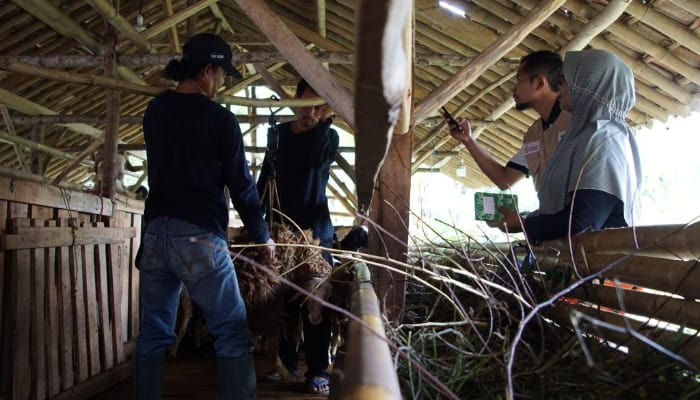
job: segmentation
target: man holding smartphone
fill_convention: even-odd
[[[543,172],[561,137],[567,130],[570,122],[571,114],[561,108],[559,97],[559,81],[562,71],[562,61],[559,55],[550,51],[538,51],[528,55],[521,60],[516,76],[516,84],[513,90],[513,95],[518,111],[532,108],[542,117],[533,123],[523,137],[523,145],[505,166],[500,165],[497,161],[478,145],[471,135],[471,127],[467,120],[461,119],[459,128],[448,122],[450,133],[453,137],[463,143],[484,174],[502,190],[509,188],[524,177],[532,176],[537,191],[539,191]]]

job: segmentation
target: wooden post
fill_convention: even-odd
[[[384,4],[375,4],[369,1],[357,2],[356,70],[355,75],[355,137],[356,149],[355,178],[360,212],[368,213],[377,176],[388,150],[394,126],[398,119],[407,86],[406,78],[409,68],[403,45],[404,27],[408,20],[407,15],[410,10],[408,1],[394,1]]]
[[[410,193],[412,131],[405,135],[392,135],[408,86],[410,63],[403,44],[406,24],[410,25],[411,0],[398,0],[387,2],[364,0],[357,2],[356,73],[355,79],[356,137],[356,158],[355,169],[360,212],[368,213],[372,221],[369,238],[369,253],[405,261],[408,235],[408,212]],[[378,296],[385,312],[390,320],[398,320],[403,309],[405,280],[402,276],[393,274],[387,270],[376,268],[373,277]]]
[[[377,188],[374,192],[369,218],[383,230],[381,231],[371,225],[369,231],[369,253],[382,256],[398,261],[405,262],[407,258],[407,250],[410,206],[411,156],[413,134],[411,130],[406,134],[392,136],[391,144],[386,158],[379,174]],[[406,279],[404,275],[398,274],[382,268],[373,268],[373,282],[379,297],[382,308],[390,321],[400,321],[404,305]]]
[[[116,168],[118,137],[119,121],[120,94],[117,90],[106,89],[106,118],[105,138],[103,150],[103,167],[102,186],[101,191],[103,196],[113,199],[115,194],[115,189],[117,174]],[[105,21],[105,59],[104,69],[105,75],[113,75],[115,70],[116,63],[115,50],[117,37],[115,28]]]

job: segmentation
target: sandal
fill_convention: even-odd
[[[322,376],[315,376],[311,378],[307,378],[308,390],[309,394],[329,395],[330,389],[330,383],[328,377]]]

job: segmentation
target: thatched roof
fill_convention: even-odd
[[[151,95],[169,85],[158,72],[193,32],[209,31],[222,33],[237,53],[245,80],[229,83],[225,94],[231,95],[250,85],[266,85],[292,93],[299,75],[238,4],[248,7],[251,1],[209,0],[116,1],[117,11],[108,0],[75,1],[17,0],[0,2],[0,101],[3,105],[4,125],[0,131],[0,167],[21,170],[20,157],[28,170],[55,179],[75,155],[105,129],[106,87],[119,89],[121,122],[118,133],[120,143],[136,145],[144,143],[139,120]],[[700,3],[692,0],[589,0],[568,0],[516,46],[479,73],[467,87],[449,100],[447,109],[475,121],[482,146],[503,163],[519,148],[523,132],[537,117],[533,111],[519,112],[512,109],[511,92],[518,59],[531,51],[545,49],[559,51],[577,43],[616,52],[635,70],[638,101],[629,118],[633,125],[647,125],[656,119],[664,120],[673,115],[685,115],[698,106],[696,97],[700,89]],[[466,18],[457,17],[438,6],[438,0],[415,0],[415,52],[413,100],[417,105],[492,44],[506,35],[539,3],[535,0],[448,0],[465,8]],[[327,61],[332,75],[351,92],[353,88],[353,61],[355,4],[354,0],[276,0],[265,2],[317,56]],[[414,125],[414,168],[435,167],[470,186],[490,186],[466,152],[442,130],[435,133],[436,112],[417,106],[424,113]],[[114,76],[103,78],[103,60],[106,32],[105,18],[116,28],[118,65]],[[64,178],[79,183],[89,180],[94,171],[88,158]],[[462,157],[470,174],[458,179],[455,172]],[[134,27],[139,13],[143,15],[145,31],[139,33]],[[51,154],[42,167],[37,166],[37,154]]]

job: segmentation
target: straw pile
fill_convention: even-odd
[[[281,224],[275,224],[270,232],[276,244],[275,257],[271,264],[262,264],[263,260],[259,247],[246,247],[233,254],[233,261],[235,266],[241,292],[244,299],[249,306],[264,305],[271,299],[277,296],[284,285],[277,277],[281,276],[300,286],[312,278],[326,278],[330,275],[331,267],[321,255],[321,250],[317,247],[320,241],[313,239],[311,230],[299,232],[293,232],[288,226]],[[254,260],[257,265],[251,265],[247,260]],[[265,269],[273,274],[267,273],[260,268]]]

